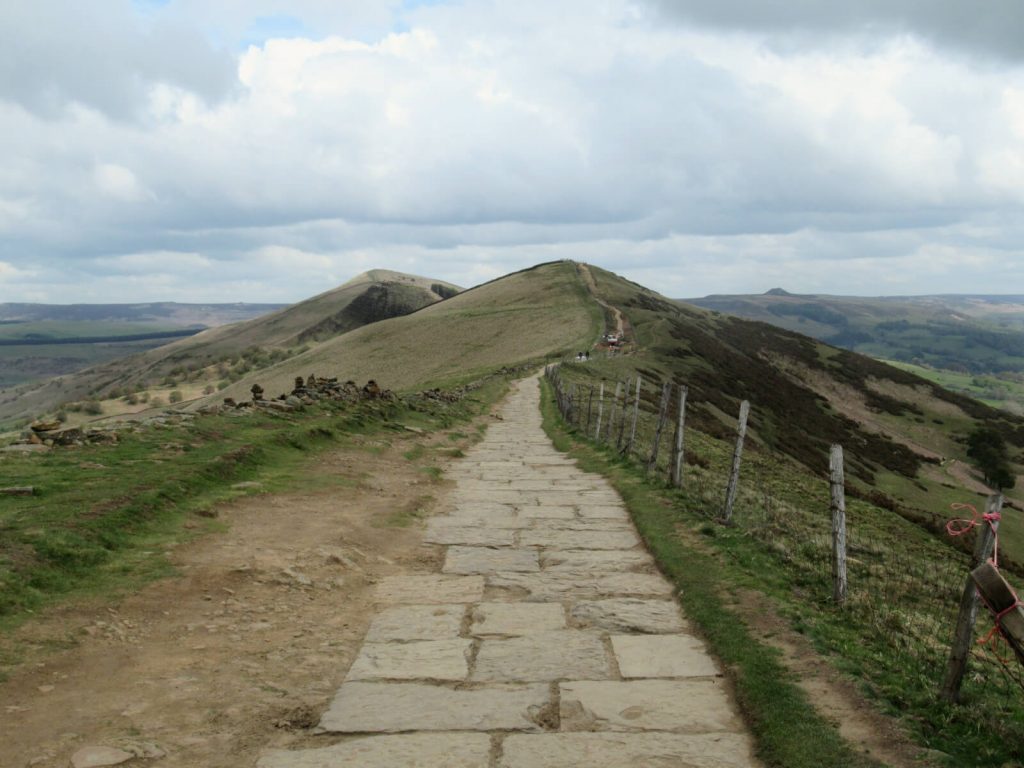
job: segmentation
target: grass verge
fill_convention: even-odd
[[[123,431],[117,444],[61,449],[42,454],[0,456],[0,485],[35,486],[35,496],[0,498],[0,631],[8,631],[42,608],[78,596],[116,594],[172,572],[165,551],[176,542],[218,527],[214,507],[219,503],[245,494],[282,490],[307,481],[300,469],[314,454],[368,435],[442,429],[467,422],[490,406],[507,388],[507,376],[494,376],[455,403],[411,396],[395,403],[372,401],[350,404],[326,402],[296,413],[257,412],[243,416],[215,415],[197,416],[194,420]],[[331,479],[330,485],[359,481],[357,476]]]

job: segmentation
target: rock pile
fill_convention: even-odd
[[[40,420],[32,423],[29,427],[14,444],[26,446],[33,445],[45,448],[51,448],[55,446],[82,446],[88,444],[116,444],[118,440],[117,431],[89,428],[70,427],[66,428],[57,420],[48,421]]]
[[[219,413],[236,413],[256,408],[286,412],[291,412],[320,401],[355,402],[362,400],[374,400],[397,401],[397,397],[391,390],[383,389],[373,379],[361,388],[353,381],[340,382],[338,377],[319,377],[313,373],[306,377],[296,377],[291,392],[278,395],[275,399],[265,399],[263,387],[256,383],[251,387],[252,399],[239,401],[227,396],[221,405],[211,405],[200,408],[199,412],[204,414]]]

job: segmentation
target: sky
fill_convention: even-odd
[[[571,258],[604,267],[675,298],[769,290],[864,295],[1024,292],[1024,3],[1015,0],[562,0],[37,0],[0,3],[0,302],[292,302],[322,292],[370,268],[386,268],[439,278],[467,287],[540,262]]]

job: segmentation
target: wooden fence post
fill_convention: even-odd
[[[947,664],[946,672],[939,694],[940,699],[946,702],[955,703],[959,700],[960,690],[971,648],[978,607],[977,587],[969,574],[963,589],[953,642]],[[994,519],[991,524],[986,521],[978,526],[971,568],[972,571],[987,561],[992,553],[999,521]],[[1001,494],[994,494],[988,498],[986,512],[990,514],[1000,512],[1004,499]]]
[[[684,441],[685,415],[688,387],[680,384],[679,392],[678,418],[674,438],[674,447],[671,468],[671,482],[673,486],[678,488],[682,487],[683,481]]]
[[[638,375],[637,377],[632,420],[629,439],[624,454],[629,455],[632,451],[635,441],[638,419],[640,398],[642,386],[642,377]]]
[[[723,512],[723,521],[727,524],[731,524],[735,500],[737,495],[743,447],[750,407],[750,402],[743,400],[740,407],[737,439],[734,451],[730,477],[727,489],[725,505]]]
[[[626,421],[628,410],[628,401],[629,393],[632,383],[632,378],[628,377],[626,383],[624,390],[621,411],[621,415],[616,445],[616,450],[622,453]]]
[[[611,442],[614,430],[616,410],[619,397],[622,386],[621,382],[617,381],[614,395],[611,400],[606,432],[606,442]]]
[[[846,521],[844,466],[843,449],[841,445],[835,444],[831,446],[830,460],[831,508],[832,530],[832,560],[833,598],[836,604],[841,606],[845,604],[847,597]]]
[[[591,384],[588,388],[589,392],[587,407],[586,422],[586,426],[584,432],[585,436],[589,434],[592,418],[592,411],[594,395],[594,388]]]
[[[602,381],[600,384],[598,404],[594,440],[599,442],[603,415],[604,382]]]
[[[656,468],[662,434],[667,418],[672,386],[670,382],[666,382],[663,386],[662,394],[659,407],[659,413],[651,450],[650,456],[647,463],[646,470],[648,475]]]

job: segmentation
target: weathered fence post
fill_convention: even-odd
[[[671,482],[673,486],[678,488],[682,487],[683,481],[684,439],[685,416],[686,402],[688,394],[688,387],[680,384],[679,391],[678,417],[674,437],[674,447],[671,468]]]
[[[723,512],[723,521],[727,524],[731,524],[735,500],[737,495],[743,447],[750,407],[750,402],[743,400],[740,407],[737,439],[733,456],[731,472],[726,495],[725,506]]]
[[[609,414],[607,422],[606,437],[606,442],[611,442],[613,435],[615,423],[616,410],[620,393],[622,387],[622,383],[617,381],[614,395],[611,401]]]
[[[833,598],[836,604],[841,606],[845,604],[847,597],[846,525],[845,489],[843,447],[837,443],[831,446],[830,460],[831,508],[832,530],[832,560]]]
[[[569,405],[568,410],[568,416],[567,420],[571,426],[576,412],[576,402],[577,384],[574,382],[569,392],[568,401]]]
[[[587,435],[589,434],[592,418],[592,411],[594,395],[594,388],[591,384],[588,388],[589,392],[587,407],[586,424],[584,434]]]
[[[671,396],[671,382],[666,382],[663,386],[662,394],[659,407],[659,413],[651,450],[650,456],[647,462],[646,471],[649,475],[656,467],[659,452],[661,437],[668,414],[668,409]]]
[[[632,451],[635,441],[638,420],[640,399],[642,384],[642,377],[638,375],[637,377],[632,420],[629,439],[624,454],[629,455]]]
[[[599,441],[603,415],[604,382],[602,381],[600,384],[596,424],[594,438],[595,441]]]
[[[954,704],[959,700],[960,690],[971,648],[978,607],[978,593],[973,579],[968,575],[963,589],[953,642],[947,664],[946,672],[939,694],[941,700]],[[987,561],[992,553],[999,520],[985,521],[978,526],[971,568],[973,570]],[[1003,497],[1000,493],[989,497],[985,514],[998,514],[1002,508]]]
[[[616,445],[616,450],[622,452],[628,408],[628,401],[629,393],[632,383],[632,378],[628,377],[626,383],[622,397],[623,397],[621,411],[621,415]]]

